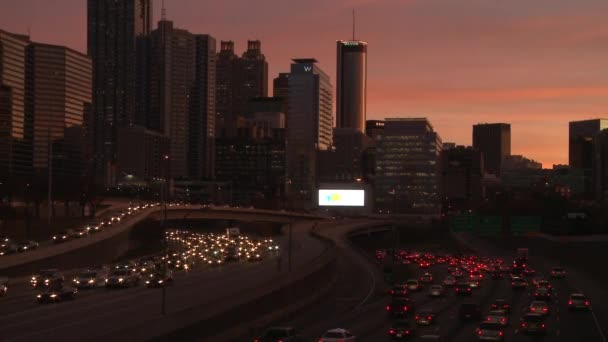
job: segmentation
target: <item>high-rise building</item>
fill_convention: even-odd
[[[149,38],[150,83],[147,97],[150,104],[150,127],[161,132],[170,139],[170,177],[183,178],[196,180],[213,178],[215,122],[215,39],[207,35],[197,35],[181,29],[174,28],[171,21],[163,19],[158,24],[158,28],[151,33]]]
[[[376,152],[375,192],[376,208],[385,212],[408,213],[412,212],[438,214],[440,209],[439,166],[442,143],[440,138],[426,118],[387,118],[385,122],[383,134],[378,137]]]
[[[33,100],[26,106],[28,114],[33,118],[33,168],[39,170],[48,169],[51,144],[53,149],[53,174],[78,176],[82,173],[84,150],[81,144],[84,140],[84,117],[90,108],[92,97],[92,67],[90,58],[83,54],[63,46],[35,43],[31,43],[27,49],[27,56],[28,60],[26,90]],[[54,159],[59,159],[57,164]]]
[[[511,129],[510,124],[502,123],[494,123],[490,124],[478,124],[473,126],[473,147],[482,152],[484,163],[484,172],[499,176],[502,163],[505,157],[511,154]]]
[[[379,135],[381,135],[384,129],[384,124],[385,124],[383,120],[366,120],[366,123],[365,134],[375,140],[376,140]]]
[[[593,150],[594,146],[593,138],[601,131],[608,128],[608,119],[592,119],[590,120],[574,121],[569,123],[569,166],[573,169],[582,170],[583,174],[584,190],[584,195],[589,196],[594,192],[593,179],[593,172],[594,154]]]
[[[312,200],[313,189],[317,186],[317,150],[327,150],[332,145],[332,128],[333,124],[332,105],[332,86],[326,73],[319,68],[315,59],[294,59],[291,65],[291,72],[289,78],[289,84],[287,126],[287,194],[305,202]]]
[[[265,58],[261,50],[261,42],[257,40],[253,41],[248,41],[248,45],[247,49],[240,58],[235,54],[233,41],[222,41],[220,51],[217,56],[217,73],[216,86],[217,90],[216,103],[217,115],[221,124],[224,120],[232,120],[236,116],[244,114],[250,99],[258,97],[267,97],[268,93],[268,65]]]
[[[287,104],[287,100],[289,92],[289,73],[279,73],[279,74],[273,81],[273,95],[274,97],[283,98]]]
[[[480,204],[483,197],[483,188],[482,184],[483,176],[483,158],[481,152],[470,147],[458,146],[454,146],[447,149],[443,143],[444,148],[441,153],[441,183],[442,201],[444,206],[443,211],[474,209]]]
[[[593,158],[592,163],[593,165],[592,170],[595,199],[601,202],[606,202],[608,199],[608,129],[604,129],[597,133],[596,133],[593,139]]]
[[[30,41],[29,37],[0,30],[0,182],[14,181],[18,178],[26,177],[32,173],[31,163],[32,121],[26,114],[26,49]]]
[[[337,128],[352,128],[364,132],[366,127],[367,55],[367,43],[362,41],[343,41],[337,41],[337,51],[336,106]]]
[[[96,170],[98,175],[102,177],[105,184],[110,185],[116,183],[116,166],[117,148],[117,133],[118,127],[136,124],[136,93],[138,76],[137,57],[138,40],[150,33],[152,20],[152,0],[126,0],[122,1],[108,0],[87,0],[87,51],[92,60],[93,70],[93,100]]]

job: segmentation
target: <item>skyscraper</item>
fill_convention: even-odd
[[[273,81],[273,95],[274,97],[283,98],[287,102],[289,87],[289,73],[279,73],[279,74]]]
[[[367,43],[362,41],[337,41],[337,83],[336,106],[337,128],[352,128],[365,132],[366,110],[367,55]]]
[[[92,68],[90,58],[83,54],[63,46],[35,43],[31,43],[27,49],[28,60],[26,90],[33,100],[27,107],[27,111],[33,120],[33,169],[43,170],[49,167],[49,147],[53,144],[53,159],[57,158],[60,163],[53,162],[53,172],[79,177],[82,170],[82,158],[84,151],[79,137],[84,136],[83,126],[85,113],[90,108],[92,93]]]
[[[505,157],[511,154],[511,131],[510,124],[502,123],[495,123],[491,124],[478,124],[473,126],[473,147],[481,152],[483,156],[484,172],[496,175],[500,175],[501,165]]]
[[[594,139],[597,134],[608,127],[608,119],[594,119],[590,120],[574,121],[569,123],[569,164],[570,168],[583,171],[584,192],[588,197],[594,192],[593,185],[593,176],[594,154],[593,150],[594,146]]]
[[[239,65],[240,80],[239,87],[239,91],[237,95],[237,108],[239,115],[244,113],[248,103],[252,98],[268,96],[268,64],[261,50],[261,43],[259,40],[247,41],[247,49],[242,55]]]
[[[439,200],[440,190],[439,163],[442,144],[441,139],[426,118],[386,118],[383,135],[378,136],[376,154],[376,185],[375,190],[376,208],[391,212],[404,213],[413,212],[438,214],[440,206]]]
[[[483,190],[482,181],[484,176],[483,171],[483,158],[480,151],[471,147],[457,146],[446,148],[446,143],[444,143],[441,155],[441,187],[442,199],[445,205],[444,210],[464,210],[477,208],[483,198]]]
[[[329,77],[317,65],[316,59],[294,59],[292,64],[289,79],[288,107],[287,124],[288,129],[287,138],[287,192],[301,200],[307,201],[312,199],[312,192],[317,183],[317,150],[327,150],[332,143],[332,87]]]
[[[29,37],[0,30],[0,181],[14,181],[15,177],[21,177],[31,174],[32,119],[26,115],[26,95],[25,91],[26,83],[26,48],[30,42]]]
[[[118,127],[131,125],[135,124],[137,71],[137,40],[149,34],[151,28],[152,12],[152,0],[87,0],[87,50],[93,64],[93,100],[95,147],[96,169],[98,175],[103,177],[104,183],[110,185],[115,183],[116,174],[117,138]]]
[[[383,133],[384,129],[385,122],[382,120],[366,120],[366,123],[365,134],[375,140],[380,135]]]
[[[197,180],[213,177],[213,142],[215,131],[215,94],[214,90],[216,69],[215,60],[215,40],[207,35],[195,35],[185,30],[174,28],[173,22],[163,19],[158,24],[158,28],[151,33],[149,47],[149,58],[151,65],[150,86],[147,98],[150,103],[150,126],[170,138],[170,176],[177,178],[185,178]]]

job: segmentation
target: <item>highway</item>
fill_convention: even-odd
[[[389,341],[390,319],[384,309],[391,299],[382,292],[385,287],[378,265],[372,259],[371,255],[365,256],[349,246],[342,236],[342,243],[340,247],[339,280],[336,287],[326,300],[317,303],[298,315],[274,322],[268,326],[294,326],[306,341],[315,341],[328,329],[340,327],[348,329],[357,336],[357,341]],[[530,288],[524,291],[513,290],[507,277],[497,280],[486,278],[479,289],[475,289],[472,297],[457,297],[453,289],[449,289],[445,297],[436,299],[430,298],[426,290],[410,294],[416,304],[417,309],[430,309],[437,314],[436,324],[425,327],[418,327],[415,335],[440,334],[448,341],[477,341],[476,330],[478,322],[461,323],[458,317],[460,303],[472,301],[481,305],[483,318],[489,311],[490,304],[497,299],[506,299],[512,302],[512,311],[509,317],[510,323],[504,331],[506,341],[528,341],[536,339],[520,332],[520,322],[524,309],[532,301]],[[532,266],[540,272],[536,276],[544,275],[551,281],[555,289],[554,298],[550,303],[550,315],[547,321],[548,334],[538,339],[546,341],[592,341],[605,342],[604,336],[593,312],[568,312],[567,307],[568,297],[571,292],[585,291],[584,287],[578,288],[577,279],[549,279],[549,269],[541,257],[532,260]],[[474,241],[474,248],[483,256],[504,258],[507,263],[514,258],[514,251],[488,247],[483,241]],[[418,278],[424,271],[416,265],[400,265],[395,278],[402,281],[411,278]],[[472,243],[467,241],[468,247],[462,245],[455,250],[453,246],[439,244],[429,249],[420,250],[438,253],[447,253],[470,248]],[[446,265],[435,265],[430,268],[435,283],[441,282],[448,274]],[[606,307],[605,303],[593,302],[592,296],[592,304],[596,307]],[[413,242],[405,248],[416,248],[417,243]],[[250,337],[241,339],[241,341],[251,341]]]
[[[24,341],[45,339],[67,341],[94,340],[103,340],[107,336],[114,336],[118,332],[125,332],[124,339],[130,341],[129,334],[130,328],[141,337],[147,334],[148,338],[162,332],[163,327],[151,326],[141,330],[146,323],[161,319],[161,290],[139,287],[135,288],[111,290],[102,289],[82,290],[74,301],[46,305],[35,303],[35,292],[24,293],[0,298],[0,335],[3,341]],[[276,256],[268,258],[260,262],[231,264],[216,268],[206,268],[202,270],[194,270],[184,274],[177,274],[175,284],[167,288],[167,316],[197,307],[209,307],[206,314],[213,315],[214,311],[226,309],[230,305],[237,305],[240,292],[262,287],[286,272],[286,256],[283,254],[282,271],[278,270]],[[308,234],[313,223],[309,221],[296,223],[293,229],[293,240],[298,242],[294,244],[293,255],[293,268],[296,269],[310,262],[322,252],[326,245]],[[285,234],[278,239],[282,249],[285,250],[287,245]]]

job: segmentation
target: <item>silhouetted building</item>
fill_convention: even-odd
[[[278,77],[273,80],[273,97],[282,98],[286,105],[288,101],[289,87],[289,73],[279,73]]]
[[[598,177],[593,176],[594,153],[593,151],[594,145],[593,138],[601,131],[608,128],[608,119],[593,119],[591,120],[574,121],[569,123],[569,166],[574,169],[582,170],[584,181],[584,194],[590,198],[594,190],[593,179]]]
[[[353,128],[333,128],[333,145],[331,149],[319,151],[319,182],[324,183],[330,183],[345,182],[349,183],[358,182],[363,182],[365,175],[364,152],[375,144],[373,140],[362,132]]]
[[[543,182],[549,173],[542,169],[542,164],[540,163],[520,155],[511,155],[504,158],[501,168],[501,180],[504,187],[510,189],[516,188],[527,189],[535,185]]]
[[[426,118],[389,118],[385,120],[384,132],[377,139],[375,187],[376,208],[385,212],[406,213],[410,212],[438,214],[440,209],[439,168],[440,155],[442,144],[441,139]]]
[[[170,177],[196,180],[213,178],[214,168],[215,106],[215,79],[216,65],[215,40],[212,36],[193,34],[185,30],[174,28],[171,21],[161,20],[150,36],[149,50],[151,67],[149,90],[147,98],[150,104],[150,127],[161,132],[170,139]]]
[[[442,148],[444,151],[447,150],[452,149],[457,147],[456,143],[449,142],[445,142],[442,144]]]
[[[382,134],[384,130],[384,124],[385,124],[383,120],[367,120],[366,123],[366,127],[365,131],[366,135],[370,137],[375,140],[376,140],[378,136]]]
[[[24,179],[32,173],[32,118],[26,115],[26,49],[29,43],[29,37],[0,30],[0,182],[14,182],[17,178]]]
[[[31,99],[26,107],[26,111],[33,119],[33,168],[39,170],[45,170],[49,168],[50,148],[53,143],[53,175],[59,175],[79,177],[82,172],[85,153],[84,118],[91,105],[92,95],[92,67],[90,58],[83,54],[63,46],[35,43],[31,43],[27,49],[28,58],[26,91]]]
[[[329,78],[317,65],[316,59],[294,59],[291,65],[291,73],[289,77],[289,85],[287,125],[287,193],[295,199],[305,202],[309,202],[313,199],[312,192],[317,185],[317,150],[327,150],[332,145],[332,128],[333,124],[332,105],[332,86]]]
[[[129,179],[134,178],[142,182],[150,183],[160,179],[167,179],[171,160],[164,157],[169,155],[170,147],[170,139],[163,134],[156,131],[146,129],[141,126],[125,126],[118,129],[118,141],[122,147],[119,151],[118,155],[118,159],[120,167],[118,179]]]
[[[499,176],[503,159],[511,153],[511,133],[510,124],[500,123],[496,123],[492,124],[478,124],[473,126],[473,147],[482,152],[484,163],[484,172]]]
[[[93,70],[93,100],[96,170],[98,175],[103,177],[103,182],[108,185],[114,185],[116,176],[116,163],[118,146],[116,140],[119,127],[136,124],[136,93],[138,76],[137,59],[137,41],[150,33],[152,20],[152,0],[87,0],[87,51],[92,60]]]
[[[362,41],[351,41],[337,41],[336,108],[337,128],[352,128],[364,132],[366,127],[367,55],[367,43]]]
[[[593,181],[596,201],[605,202],[608,198],[608,129],[603,129],[594,136],[593,149]]]
[[[482,183],[484,175],[483,168],[483,158],[481,152],[471,147],[455,146],[447,149],[443,149],[441,153],[441,185],[442,201],[444,205],[443,211],[474,209],[480,204],[483,198],[483,188]]]
[[[221,122],[231,116],[244,115],[249,100],[258,97],[267,97],[268,93],[268,65],[264,56],[261,51],[261,42],[256,40],[254,41],[248,41],[248,45],[247,49],[239,59],[234,51],[234,43],[231,41],[222,41],[220,51],[217,56],[217,78],[216,82],[217,92],[217,112],[218,118]]]

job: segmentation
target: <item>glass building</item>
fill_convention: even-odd
[[[426,118],[387,118],[385,122],[383,134],[377,137],[376,160],[376,185],[375,190],[376,210],[394,213],[417,213],[438,214],[440,209],[439,192],[439,165],[442,142],[439,136]]]

